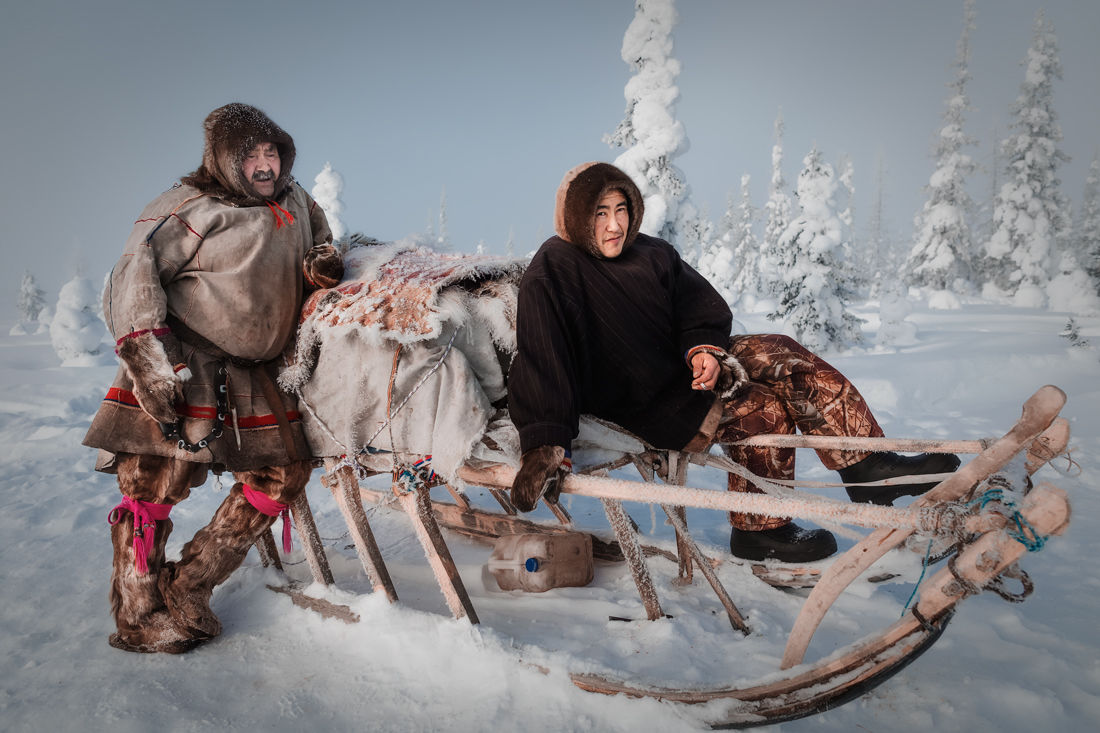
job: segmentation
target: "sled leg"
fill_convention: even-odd
[[[518,511],[511,502],[506,492],[502,489],[490,487],[485,487],[502,508],[508,515],[514,516],[518,516]]]
[[[255,545],[260,556],[261,562],[264,567],[273,567],[278,570],[283,570],[276,543],[270,530],[261,534]]]
[[[315,581],[327,585],[332,585],[334,581],[314,520],[308,501],[306,492],[302,491],[298,497],[291,505],[291,513],[304,549],[305,556],[313,577]]]
[[[678,564],[678,583],[689,586],[693,581],[693,558],[692,547],[694,543],[686,533],[686,509],[681,506],[666,508],[666,513],[673,512],[678,521],[673,521],[676,533]],[[688,463],[686,455],[676,451],[668,451],[668,466],[667,483],[680,486],[685,485]],[[684,532],[679,529],[682,525]],[[673,519],[671,513],[668,518]]]
[[[710,585],[726,610],[733,628],[747,635],[750,630],[745,620],[722,585],[709,560],[702,552],[689,533],[686,523],[682,519],[684,507],[673,507],[661,505],[677,532],[678,542],[682,542],[689,555],[689,561],[693,561]]]
[[[398,600],[394,586],[364,511],[359,491],[358,479],[350,466],[339,466],[336,460],[329,458],[326,462],[326,469],[336,481],[328,483],[348,527],[365,573],[375,592],[383,592],[391,603]]]
[[[395,483],[393,489],[402,507],[409,517],[449,608],[456,619],[465,617],[473,624],[479,623],[478,618],[433,514],[428,488],[419,486],[414,492],[405,491],[403,487]]]
[[[659,603],[656,591],[644,559],[644,555],[630,521],[620,501],[612,499],[602,499],[606,515],[616,535],[621,549],[631,571],[649,620],[656,620],[664,615]]]

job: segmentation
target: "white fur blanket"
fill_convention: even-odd
[[[400,462],[430,454],[434,471],[453,481],[459,467],[470,460],[518,465],[518,434],[502,407],[506,396],[505,370],[516,350],[515,325],[518,285],[527,261],[491,256],[447,255],[403,243],[354,247],[345,257],[345,280],[336,288],[314,292],[303,308],[294,364],[280,376],[281,386],[300,397],[306,435],[315,456],[347,456],[374,467],[393,459],[379,456],[378,451],[396,452]],[[575,450],[591,442],[620,453],[642,451],[641,443],[584,419]]]
[[[314,293],[303,308],[294,365],[279,377],[283,388],[300,395],[305,433],[315,456],[357,456],[365,450],[397,452],[399,459],[431,455],[433,469],[451,479],[460,465],[479,454],[484,460],[513,463],[519,446],[513,425],[492,406],[506,397],[504,370],[515,351],[516,296],[525,261],[491,256],[447,255],[403,243],[354,247],[345,257],[345,279],[338,287]],[[489,431],[495,439],[482,440]]]

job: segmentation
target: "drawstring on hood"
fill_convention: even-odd
[[[181,181],[230,204],[245,206],[256,206],[281,198],[292,181],[291,172],[296,154],[293,138],[258,108],[240,103],[232,103],[211,111],[204,122],[204,148],[202,165]],[[243,164],[246,156],[259,143],[272,142],[278,150],[280,158],[280,173],[275,182],[273,195],[269,197],[260,196],[243,174]]]
[[[286,218],[286,225],[288,226],[293,224],[294,218],[292,214],[287,210],[283,208],[272,200],[268,200],[266,203],[276,220],[276,229],[280,229],[284,225],[284,221],[280,214],[284,215]]]
[[[562,239],[580,247],[596,258],[606,259],[596,246],[594,224],[597,205],[602,197],[613,191],[621,191],[626,198],[629,212],[629,225],[624,238],[623,251],[632,244],[638,233],[644,212],[644,203],[639,189],[626,173],[611,164],[599,162],[587,162],[577,166],[566,173],[557,191],[554,223],[556,232]]]

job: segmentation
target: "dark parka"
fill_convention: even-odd
[[[177,412],[184,420],[184,438],[193,443],[211,432],[216,412],[215,391],[225,380],[215,374],[228,353],[239,363],[227,363],[230,411],[224,435],[196,454],[180,449],[164,438],[159,425],[138,407],[128,370],[121,367],[85,438],[85,445],[102,449],[97,469],[111,471],[114,453],[156,454],[237,471],[290,463],[290,449],[303,458],[309,456],[294,398],[280,393],[282,404],[270,405],[258,380],[258,369],[272,376],[293,344],[299,311],[309,285],[303,275],[303,263],[310,249],[333,239],[322,209],[290,176],[296,152],[292,138],[257,108],[231,103],[212,112],[204,122],[205,146],[201,167],[149,204],[141,214],[110,277],[103,300],[107,325],[116,340],[147,330],[159,334],[171,363],[185,364],[193,375],[184,385],[185,404],[177,404]],[[260,142],[274,142],[280,151],[281,169],[272,199],[260,198],[242,174],[243,157]],[[290,435],[278,428],[275,410],[288,416]]]
[[[728,345],[732,316],[726,302],[702,276],[681,260],[675,249],[664,240],[637,233],[643,214],[643,201],[635,184],[617,168],[605,163],[587,163],[569,172],[558,189],[555,217],[556,236],[545,241],[532,260],[520,285],[517,324],[518,351],[508,377],[510,414],[519,431],[522,452],[547,444],[568,448],[578,432],[578,415],[585,412],[618,424],[657,447],[681,449],[693,438],[717,399],[713,392],[692,390],[687,351],[699,345]],[[597,201],[611,191],[621,191],[627,199],[630,221],[622,254],[611,260],[600,255],[593,236]]]

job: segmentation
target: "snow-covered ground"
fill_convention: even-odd
[[[309,593],[352,607],[362,620],[352,626],[299,608],[264,585],[287,580],[252,555],[212,599],[225,628],[222,637],[186,655],[134,655],[110,649],[107,592],[111,552],[106,516],[119,497],[112,477],[91,472],[94,454],[79,443],[114,372],[113,356],[96,366],[61,368],[45,334],[0,336],[0,620],[0,727],[6,730],[242,730],[669,731],[701,729],[710,710],[584,693],[570,683],[568,671],[619,670],[639,680],[701,686],[750,682],[776,671],[787,633],[805,593],[774,590],[731,561],[721,565],[720,576],[754,630],[746,639],[732,633],[711,591],[699,580],[690,588],[673,587],[674,566],[663,559],[651,561],[663,607],[674,618],[653,622],[608,621],[609,616],[645,618],[625,566],[599,563],[593,585],[533,595],[501,592],[483,577],[489,548],[448,534],[448,541],[482,622],[478,627],[451,618],[404,515],[382,508],[370,517],[401,599],[395,606],[371,594],[333,501],[315,475],[308,491],[337,579],[337,589],[308,586]],[[828,357],[860,387],[891,437],[978,438],[999,435],[1018,418],[1022,402],[1044,383],[1064,388],[1080,476],[1066,476],[1047,466],[1038,476],[1069,490],[1074,513],[1068,532],[1021,562],[1037,587],[1027,602],[1012,605],[989,593],[965,601],[943,637],[926,654],[876,690],[836,710],[771,728],[784,731],[1094,731],[1100,719],[1100,581],[1093,562],[1100,553],[1100,499],[1095,488],[1100,458],[1100,349],[1072,348],[1060,334],[1067,315],[971,303],[956,311],[916,309],[910,319],[920,327],[914,344],[895,350],[864,349]],[[897,619],[920,572],[918,555],[898,554],[887,561],[906,581],[876,585],[858,581],[826,619],[807,656],[815,659]],[[174,511],[170,557],[208,520],[225,493],[210,482]],[[705,552],[724,557],[729,532],[723,515],[692,511],[688,519]],[[670,531],[644,504],[627,505],[648,542],[671,547]],[[572,496],[567,505],[581,527],[607,532],[601,510],[589,500]],[[717,489],[724,485],[718,473],[693,467],[688,484]],[[286,572],[295,580],[310,580],[297,541]],[[829,478],[811,453],[800,456],[800,472],[808,478]],[[1080,319],[1083,335],[1100,347],[1100,319]],[[766,320],[742,318],[750,330],[769,330]],[[865,310],[868,331],[877,328],[873,310]]]

